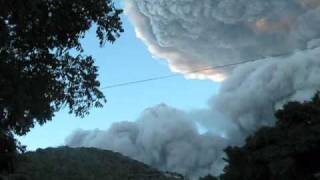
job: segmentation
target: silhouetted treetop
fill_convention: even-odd
[[[320,158],[319,154],[320,148],[320,100],[318,92],[311,102],[290,102],[284,105],[283,109],[277,111],[275,115],[278,119],[275,127],[264,127],[257,131],[254,135],[247,138],[246,144],[242,147],[229,147],[225,150],[228,156],[227,160],[229,164],[225,169],[225,174],[221,176],[222,180],[272,180],[276,179],[287,180],[315,180],[319,177],[320,168],[319,164]]]
[[[105,100],[103,93],[99,89],[100,84],[97,78],[99,69],[94,64],[93,57],[83,54],[83,48],[80,41],[91,27],[96,27],[96,34],[101,46],[108,41],[113,43],[123,30],[120,18],[121,10],[116,8],[111,0],[12,0],[0,0],[0,125],[0,138],[2,142],[0,152],[0,172],[9,169],[20,146],[14,138],[13,133],[24,136],[36,122],[42,125],[53,117],[55,112],[64,107],[69,107],[69,112],[82,117],[87,114],[92,107],[101,107]]]
[[[53,114],[64,106],[68,106],[71,113],[81,116],[85,115],[92,106],[100,107],[105,100],[102,92],[98,89],[100,84],[97,79],[98,73],[92,57],[84,55],[80,40],[94,24],[96,28],[96,33],[101,46],[107,41],[114,42],[123,30],[120,18],[121,10],[115,8],[111,0],[84,0],[80,1],[72,0],[16,0],[10,1],[4,0],[0,0],[0,112],[1,126],[11,130],[20,135],[25,134],[33,125],[35,120],[41,124],[52,118]]]
[[[13,0],[11,1],[1,0],[0,3],[1,10],[0,15],[1,43],[1,47],[8,46],[17,48],[21,48],[20,50],[30,51],[37,50],[33,48],[53,49],[58,48],[81,48],[81,44],[79,42],[79,38],[83,37],[85,32],[93,25],[93,23],[97,24],[97,35],[100,41],[101,45],[107,40],[108,41],[114,42],[119,35],[119,33],[123,31],[119,16],[123,10],[116,9],[111,0],[83,0],[79,1],[73,0]]]

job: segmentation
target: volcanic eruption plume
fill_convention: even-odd
[[[172,71],[184,74],[187,78],[210,79],[217,81],[223,81],[219,93],[210,99],[207,109],[199,109],[188,112],[184,112],[165,105],[161,105],[147,109],[136,122],[122,122],[115,124],[107,131],[76,131],[67,139],[66,144],[73,146],[91,146],[114,150],[161,169],[180,172],[191,177],[197,177],[210,173],[216,175],[220,173],[224,165],[223,159],[223,148],[230,144],[239,146],[246,136],[262,126],[274,124],[273,112],[289,100],[308,100],[320,86],[320,14],[320,4],[318,0],[168,0],[126,0],[126,13],[134,25],[137,35],[147,46],[152,55],[168,62]],[[188,73],[202,68],[240,62],[247,60],[257,61],[223,69],[213,69],[192,73]],[[201,134],[197,131],[196,122],[207,128],[209,133]]]

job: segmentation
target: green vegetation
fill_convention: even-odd
[[[108,42],[114,42],[123,31],[120,19],[121,10],[116,8],[111,0],[4,0],[0,0],[0,167],[0,174],[7,174],[15,172],[11,179],[20,180],[102,180],[149,179],[183,179],[179,174],[162,173],[143,164],[118,154],[107,151],[85,148],[74,149],[68,148],[61,148],[41,150],[17,156],[17,154],[24,151],[24,147],[15,140],[14,135],[25,135],[37,122],[41,125],[51,120],[55,113],[64,107],[69,107],[69,112],[81,117],[87,115],[92,107],[101,107],[105,101],[103,93],[99,90],[100,84],[97,78],[99,68],[95,66],[93,56],[85,55],[80,40],[94,24],[96,28],[96,34],[101,46]],[[318,94],[309,102],[291,102],[285,105],[283,109],[276,112],[278,121],[274,127],[263,127],[252,136],[248,137],[246,143],[243,147],[229,147],[225,150],[228,164],[223,174],[218,178],[209,175],[200,179],[205,180],[214,180],[219,179],[230,180],[317,180],[320,176],[320,111],[320,99]],[[20,164],[14,164],[19,159]]]
[[[30,152],[26,153],[22,156],[16,172],[17,175],[22,174],[26,180],[101,180],[155,180],[162,180],[179,179],[177,178],[169,177],[169,175],[158,171],[144,164],[121,155],[121,154],[105,150],[100,150],[92,148],[75,148],[62,147],[58,148],[39,149],[35,152]]]
[[[94,64],[94,57],[83,54],[83,50],[80,40],[91,27],[95,24],[97,37],[100,41],[100,45],[104,45],[108,41],[113,43],[123,30],[120,18],[121,10],[115,8],[111,0],[13,0],[0,0],[0,125],[0,173],[13,171],[13,158],[17,152],[24,149],[13,139],[13,134],[24,135],[37,123],[41,125],[52,119],[54,113],[65,107],[69,107],[69,112],[81,117],[87,114],[92,107],[101,107],[105,100],[103,93],[99,89],[100,84],[97,79],[98,69]]]
[[[289,180],[319,180],[320,167],[319,163],[320,159],[319,153],[320,149],[320,98],[318,93],[310,102],[289,102],[280,110],[275,113],[278,120],[274,127],[264,127],[259,130],[253,135],[247,138],[246,143],[243,147],[228,147],[226,150],[228,164],[223,173],[220,177],[207,176],[199,179],[202,180]],[[20,156],[20,162],[16,172],[14,180],[76,180],[86,179],[99,180],[105,179],[116,180],[137,179],[141,180],[174,179],[183,179],[182,175],[171,173],[162,173],[142,163],[130,159],[119,154],[108,151],[89,148],[70,148],[63,147],[59,148],[51,148],[34,152],[29,152]]]
[[[320,179],[320,154],[320,99],[318,94],[309,102],[290,102],[275,114],[278,120],[274,127],[264,127],[257,131],[254,135],[247,138],[246,143],[243,147],[228,147],[225,151],[228,157],[227,160],[229,164],[225,169],[225,173],[219,178],[223,180],[315,180]],[[215,179],[213,176],[211,180]]]

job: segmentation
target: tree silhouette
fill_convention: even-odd
[[[242,147],[230,147],[225,150],[228,156],[227,160],[229,164],[225,169],[225,173],[220,178],[224,180],[273,180],[277,179],[286,180],[315,180],[319,178],[320,168],[319,162],[320,158],[319,154],[320,150],[320,101],[319,93],[309,102],[290,102],[284,105],[283,109],[277,111],[275,115],[278,119],[275,127],[265,127],[259,130],[252,136],[247,139],[246,144]]]
[[[98,69],[94,64],[93,56],[84,55],[80,40],[94,24],[96,28],[96,34],[101,46],[108,41],[113,43],[123,30],[120,18],[121,10],[116,8],[111,0],[9,0],[0,0],[0,117],[1,137],[15,143],[12,132],[18,135],[25,135],[36,122],[41,125],[52,119],[54,113],[65,107],[69,107],[69,112],[81,117],[87,114],[92,107],[101,107],[105,99],[103,94],[99,89],[100,84],[97,79]]]

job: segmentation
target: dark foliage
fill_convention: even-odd
[[[1,138],[8,140],[11,149],[11,143],[16,141],[11,134],[24,135],[33,127],[35,122],[42,124],[52,119],[54,113],[65,106],[69,108],[69,112],[81,117],[87,114],[92,107],[101,107],[105,99],[103,94],[99,89],[98,73],[92,57],[84,55],[80,40],[91,26],[96,24],[96,33],[101,46],[107,41],[114,42],[119,35],[123,31],[119,16],[122,11],[115,8],[111,0],[0,0],[0,116]],[[7,152],[8,147],[1,147],[0,152]],[[1,154],[1,160],[7,155]]]
[[[225,150],[228,156],[227,160],[229,164],[225,169],[225,174],[220,178],[224,180],[310,180],[317,180],[320,170],[320,154],[320,99],[318,93],[311,102],[306,102],[302,103],[296,102],[290,102],[284,106],[282,110],[277,111],[275,115],[279,119],[275,127],[265,127],[256,132],[255,134],[247,139],[245,147],[230,147]]]
[[[10,131],[6,131],[1,128],[0,129],[0,174],[6,174],[13,173],[16,165],[14,162],[16,162],[18,157],[17,156],[18,154],[23,152],[25,151],[25,147],[20,144],[14,137],[12,133]]]
[[[13,164],[11,160],[15,158],[14,157],[16,153],[16,144],[14,138],[13,138],[11,133],[6,131],[0,130],[0,174],[5,173],[12,173],[13,171]]]
[[[120,154],[105,150],[101,150],[92,148],[73,148],[62,147],[58,148],[39,149],[35,152],[28,152],[21,156],[24,160],[19,165],[16,173],[25,175],[30,180],[176,180],[183,179],[179,174],[171,173],[163,173],[140,162],[131,159]]]

